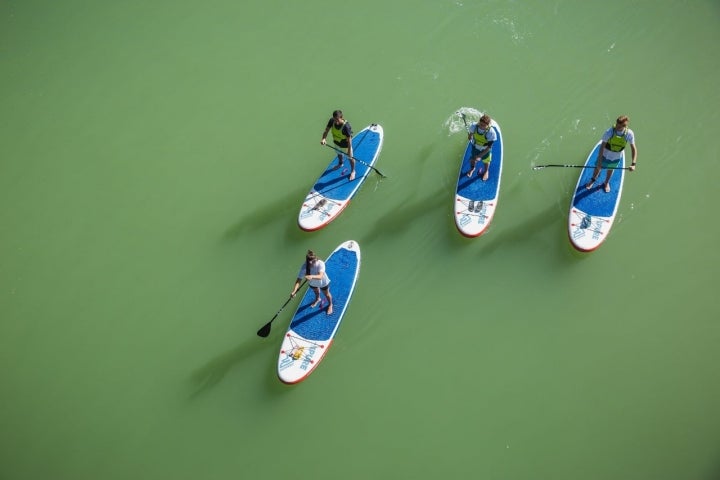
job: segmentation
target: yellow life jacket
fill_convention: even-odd
[[[474,139],[474,144],[477,146],[483,146],[487,144],[489,140],[488,140],[486,136],[490,130],[492,126],[488,126],[486,130],[482,133],[477,132],[477,128],[476,126],[476,130],[473,135]]]
[[[604,147],[614,152],[619,152],[623,150],[626,146],[628,142],[627,140],[628,128],[625,128],[621,135],[618,135],[614,126],[612,127],[613,133],[610,139],[606,143]]]
[[[334,142],[337,144],[341,144],[348,139],[348,136],[344,134],[343,129],[346,123],[344,123],[338,128],[334,122],[331,130]]]

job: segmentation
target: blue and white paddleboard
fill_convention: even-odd
[[[331,281],[330,290],[333,300],[333,314],[328,316],[326,300],[321,292],[322,303],[314,308],[310,306],[315,300],[315,294],[311,289],[307,289],[291,321],[280,348],[278,364],[278,376],[283,383],[294,384],[304,380],[317,366],[324,357],[332,343],[350,300],[358,277],[361,258],[359,244],[351,240],[340,244],[325,261],[326,272]]]
[[[468,142],[460,168],[455,195],[455,221],[457,228],[461,234],[467,237],[477,237],[484,233],[488,227],[494,215],[498,201],[503,161],[503,141],[500,127],[493,119],[491,127],[495,129],[498,139],[492,145],[492,160],[490,164],[489,180],[483,181],[476,171],[470,179],[465,175],[470,169],[470,158],[472,151],[472,143]]]
[[[324,227],[337,217],[349,203],[369,174],[378,158],[383,142],[383,128],[379,125],[373,124],[358,132],[353,138],[353,157],[357,159],[355,166],[356,175],[354,181],[349,181],[350,167],[350,160],[345,158],[343,167],[336,169],[338,162],[337,154],[315,183],[309,193],[305,198],[301,207],[298,219],[299,227],[306,231],[313,231]]]
[[[601,171],[594,185],[589,191],[586,186],[592,177],[601,142],[598,142],[587,158],[584,165],[589,168],[583,169],[579,177],[571,202],[568,220],[568,232],[570,241],[577,250],[587,252],[594,250],[599,247],[607,237],[615,219],[621,196],[625,172],[624,167],[625,156],[624,152],[610,181],[611,191],[607,194],[604,190],[604,185],[606,170]]]

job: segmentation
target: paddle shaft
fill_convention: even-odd
[[[458,112],[463,120],[463,121],[465,125],[466,130],[469,134],[469,127],[468,127],[465,114],[462,112]]]
[[[592,169],[596,168],[595,166],[577,165],[573,165],[551,164],[546,165],[538,165],[533,167],[534,170],[537,170],[549,167],[577,168]],[[631,167],[602,167],[602,169],[623,170],[631,170]]]
[[[341,154],[343,154],[356,161],[372,169],[373,170],[383,178],[388,178],[376,168],[373,166],[361,160],[349,155],[345,152],[339,149],[334,146],[327,143],[323,144]]]
[[[295,296],[290,296],[282,306],[272,318],[271,320],[258,330],[257,335],[263,337],[267,337],[270,332],[272,323],[279,315]],[[308,281],[304,279],[298,288],[298,290]],[[297,295],[297,291],[296,293],[295,297]]]

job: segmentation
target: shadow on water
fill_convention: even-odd
[[[203,366],[194,371],[191,375],[192,392],[189,398],[195,398],[218,384],[234,366],[247,360],[274,343],[254,338],[246,341],[234,348],[226,352],[219,355]]]
[[[252,212],[246,215],[225,231],[223,238],[227,240],[233,240],[239,237],[241,234],[261,228],[282,220],[286,221],[290,216],[287,213],[292,209],[299,211],[301,203],[307,194],[307,189],[303,187],[288,193],[281,197],[276,197],[272,201],[260,205]]]
[[[442,188],[438,188],[437,190],[412,202],[404,202],[392,207],[386,214],[377,219],[373,227],[363,238],[363,243],[371,243],[383,236],[394,236],[402,234],[408,229],[410,224],[420,222],[422,218],[441,210],[445,206],[446,202],[442,201],[446,196],[446,192]]]
[[[489,253],[493,252],[502,246],[505,247],[535,242],[545,231],[550,229],[557,230],[563,222],[563,219],[557,215],[557,208],[554,204],[525,219],[511,227],[503,229],[498,235],[494,235],[489,241],[485,243],[482,253]]]

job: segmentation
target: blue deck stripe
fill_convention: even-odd
[[[592,179],[593,168],[587,168],[582,170],[578,184],[574,193],[572,206],[592,216],[603,217],[609,217],[613,216],[616,210],[620,193],[621,181],[625,172],[624,170],[619,169],[614,172],[610,182],[611,192],[607,193],[603,191],[603,183],[605,179],[606,171],[602,170],[594,186],[591,190],[586,190],[585,185]],[[599,142],[585,161],[585,166],[594,166],[600,146]],[[624,156],[618,165],[618,167],[624,167]]]
[[[326,261],[326,271],[331,281],[330,290],[333,297],[333,315],[326,315],[327,304],[323,302],[323,307],[310,308],[315,298],[314,292],[308,288],[300,303],[296,312],[291,321],[290,328],[303,337],[309,340],[323,341],[330,340],[337,325],[341,320],[353,290],[359,265],[359,259],[356,252],[342,248],[330,255]],[[321,291],[321,299],[325,298]]]
[[[490,164],[490,174],[488,180],[483,182],[480,176],[477,175],[477,168],[472,178],[468,178],[466,174],[470,169],[470,158],[472,150],[472,144],[468,142],[464,155],[460,171],[458,176],[456,192],[458,195],[472,200],[479,200],[486,201],[495,199],[498,195],[501,166],[503,159],[503,149],[501,133],[499,129],[493,126],[497,134],[498,138],[493,144],[492,149],[492,160]]]
[[[367,166],[360,162],[356,162],[356,180],[350,183],[347,178],[350,172],[350,165],[349,160],[345,159],[343,168],[334,169],[338,161],[338,156],[336,155],[314,185],[313,189],[328,198],[340,201],[352,198],[371,169]],[[368,127],[353,137],[353,157],[371,165],[380,145],[381,138],[379,133],[373,131]]]

